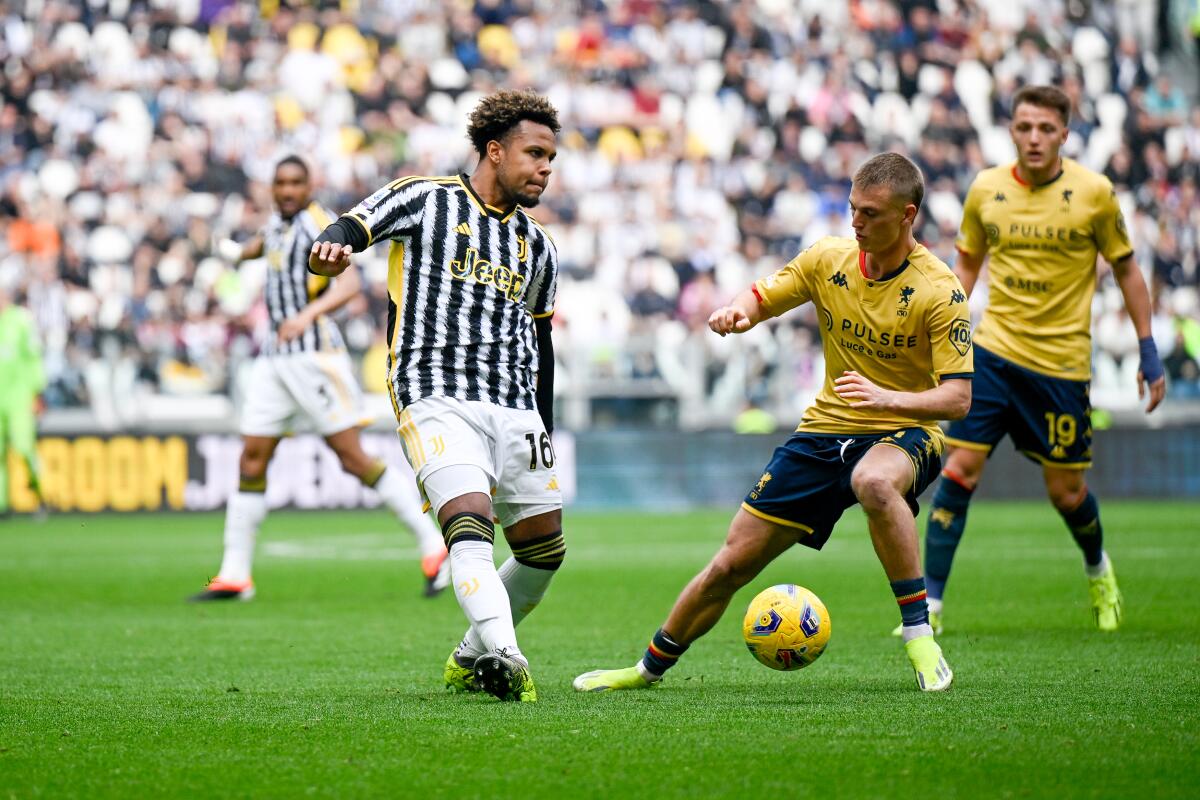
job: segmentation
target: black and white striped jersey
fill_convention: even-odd
[[[323,314],[299,336],[285,344],[279,344],[278,328],[283,321],[297,314],[309,303],[321,295],[330,286],[330,279],[309,273],[307,266],[310,250],[315,239],[333,219],[332,215],[316,203],[312,203],[289,220],[285,220],[275,211],[264,230],[264,253],[268,265],[265,295],[270,325],[269,335],[262,348],[263,355],[272,355],[344,349],[344,342],[336,323]]]
[[[389,380],[396,412],[424,397],[439,396],[484,401],[514,409],[534,409],[538,353],[533,319],[553,314],[558,269],[556,249],[546,232],[519,206],[508,213],[485,204],[470,185],[467,175],[402,178],[380,189],[345,215],[366,230],[368,244],[391,239],[388,280],[390,299],[387,332],[390,345]]]

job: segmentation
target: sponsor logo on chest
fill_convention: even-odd
[[[519,268],[510,268],[480,257],[479,251],[469,246],[462,258],[450,262],[448,266],[452,278],[461,281],[470,281],[492,287],[510,300],[516,302],[521,298],[527,279],[519,273]],[[520,248],[518,255],[527,254],[523,236],[519,242]]]

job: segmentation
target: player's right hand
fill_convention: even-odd
[[[1139,370],[1137,376],[1139,400],[1145,399],[1148,394],[1149,398],[1145,413],[1151,413],[1162,401],[1165,396],[1166,390],[1165,374],[1153,382],[1146,381],[1144,374]]]
[[[723,336],[729,333],[741,333],[749,330],[754,325],[743,310],[734,306],[725,306],[714,311],[710,316],[708,323],[711,330]]]
[[[316,274],[326,276],[338,276],[350,266],[350,260],[353,250],[349,244],[341,245],[327,241],[325,242],[314,242],[309,257],[309,269]]]

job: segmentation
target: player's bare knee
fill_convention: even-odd
[[[488,520],[492,520],[493,510],[489,496],[478,492],[471,492],[453,498],[447,501],[437,512],[439,525],[445,530],[448,524],[455,516],[466,513],[472,514]]]
[[[1050,500],[1056,509],[1061,513],[1068,513],[1078,508],[1085,499],[1087,492],[1086,484],[1081,483],[1067,483],[1051,484],[1047,487]]]
[[[986,463],[986,453],[963,448],[954,448],[950,452],[945,461],[943,472],[952,475],[957,483],[973,488],[978,484]]]
[[[899,497],[899,493],[894,484],[891,476],[881,471],[861,470],[855,472],[852,478],[852,489],[860,504],[868,514],[883,511]]]

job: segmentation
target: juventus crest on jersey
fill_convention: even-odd
[[[509,408],[535,409],[537,349],[533,318],[552,315],[557,275],[557,256],[553,243],[541,227],[518,206],[508,213],[487,205],[474,192],[466,175],[443,177],[413,177],[396,180],[359,204],[345,216],[363,227],[370,243],[391,239],[388,285],[390,300],[387,335],[390,344],[389,379],[397,411],[421,399],[434,396],[486,401]]]
[[[307,267],[308,258],[313,242],[330,222],[333,216],[314,202],[287,221],[275,211],[264,230],[264,254],[268,264],[265,294],[270,326],[269,335],[261,351],[266,355],[271,355],[344,349],[344,344],[337,324],[322,315],[298,337],[282,345],[278,339],[279,324],[294,316],[328,288],[331,279],[310,274]]]

